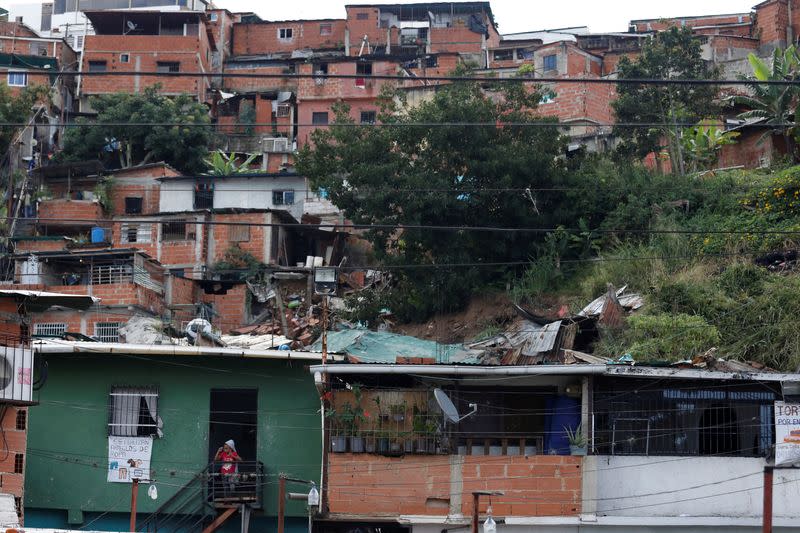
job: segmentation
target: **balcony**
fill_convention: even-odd
[[[221,473],[224,462],[213,462],[209,464],[207,472],[207,481],[208,499],[215,507],[226,507],[245,504],[256,509],[262,508],[262,488],[265,484],[266,478],[264,471],[264,465],[260,462],[248,462],[242,461],[236,463],[236,472],[232,474],[225,474]]]

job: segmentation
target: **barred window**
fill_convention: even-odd
[[[161,241],[176,241],[187,240],[187,224],[186,220],[175,220],[162,223],[162,232]]]
[[[139,436],[160,436],[160,419],[158,415],[158,405],[159,391],[154,387],[113,387],[110,393],[109,400],[109,435],[134,437]]]
[[[34,335],[38,336],[55,337],[61,337],[65,332],[67,327],[66,323],[36,323],[34,326]]]
[[[123,322],[104,322],[95,324],[95,336],[100,342],[119,343],[119,329],[123,326]]]

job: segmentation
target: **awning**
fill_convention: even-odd
[[[88,295],[77,295],[58,293],[40,291],[22,290],[0,290],[0,298],[13,298],[24,304],[25,308],[28,312],[42,312],[54,306],[66,307],[71,309],[86,310],[101,299]]]

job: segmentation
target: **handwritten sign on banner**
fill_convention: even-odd
[[[150,467],[153,439],[152,437],[130,437],[108,436],[108,463],[107,482],[131,483],[134,478],[143,481],[151,480]]]

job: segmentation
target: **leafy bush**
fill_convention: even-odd
[[[710,324],[702,316],[694,316],[683,313],[677,314],[662,313],[655,315],[635,315],[630,317],[628,321],[629,328],[626,334],[629,345],[628,351],[638,361],[667,360],[672,361],[690,359],[718,345],[720,341],[720,334],[716,327]]]

